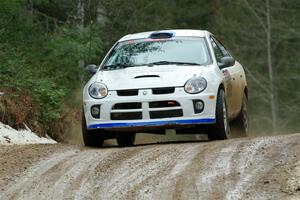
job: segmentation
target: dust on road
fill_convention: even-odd
[[[293,135],[247,139],[234,139],[225,141],[207,142],[190,142],[163,144],[142,145],[129,148],[117,148],[113,147],[99,149],[87,148],[71,145],[38,145],[16,146],[0,146],[0,199],[231,199],[300,199],[300,134]]]

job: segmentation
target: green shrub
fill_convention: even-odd
[[[45,26],[45,18],[41,18],[38,14],[24,15],[24,9],[25,1],[18,1],[1,1],[0,20],[1,25],[0,32],[0,90],[8,91],[10,99],[11,105],[18,102],[21,95],[25,94],[31,98],[36,106],[35,116],[29,116],[35,120],[25,118],[21,120],[32,123],[38,123],[38,126],[32,124],[32,127],[43,127],[44,134],[50,130],[49,124],[54,124],[59,121],[66,106],[68,106],[66,102],[72,102],[72,97],[81,85],[79,80],[84,78],[83,68],[78,65],[79,61],[87,61],[96,60],[101,52],[101,47],[102,43],[97,31],[96,27],[92,25],[84,26],[61,24],[56,25],[50,29]],[[3,23],[8,20],[10,23]],[[57,135],[63,133],[53,133]],[[10,115],[15,117],[14,113]],[[15,112],[12,108],[11,112]]]

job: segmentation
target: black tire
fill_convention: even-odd
[[[222,140],[231,138],[231,135],[229,123],[227,109],[227,104],[225,96],[225,93],[223,89],[220,89],[218,93],[216,105],[216,123],[209,129],[208,136],[209,140]]]
[[[248,134],[249,128],[248,119],[247,100],[246,94],[244,94],[243,98],[242,105],[240,113],[236,119],[232,122],[233,129],[234,131],[234,135],[238,137],[247,137],[249,133]]]
[[[118,133],[116,137],[118,145],[122,147],[124,147],[133,146],[135,141],[135,135],[137,134],[133,133]]]
[[[99,132],[99,130],[88,130],[86,126],[86,122],[84,114],[82,112],[82,131],[83,141],[85,146],[96,147],[101,147],[103,144],[104,140]]]

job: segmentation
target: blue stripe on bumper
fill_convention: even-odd
[[[122,123],[111,123],[99,124],[95,124],[88,126],[88,129],[110,128],[114,128],[133,127],[150,126],[154,126],[173,125],[179,125],[196,124],[215,123],[215,119],[211,118],[206,118],[204,119],[199,119],[181,120],[177,120],[159,121],[142,122]]]

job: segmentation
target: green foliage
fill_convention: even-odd
[[[0,12],[1,22],[5,19],[11,19],[1,30],[0,57],[0,89],[9,90],[13,91],[10,95],[15,95],[26,94],[32,97],[39,109],[35,117],[41,126],[58,121],[64,109],[66,100],[71,97],[80,85],[79,79],[82,75],[84,69],[77,64],[81,60],[85,61],[96,60],[101,52],[101,40],[97,34],[97,28],[91,24],[87,26],[58,24],[53,17],[45,18],[41,18],[38,13],[34,14],[28,13],[24,9],[25,5],[25,1],[1,1],[0,6],[2,5],[5,10]],[[56,24],[50,29],[44,25],[47,20],[49,24]],[[38,1],[43,4],[49,1]]]
[[[63,88],[59,87],[54,83],[46,79],[44,80],[39,80],[38,84],[34,87],[34,91],[33,92],[37,99],[36,99],[40,104],[40,112],[38,118],[41,123],[47,123],[52,122],[56,120],[60,117],[60,113],[62,112],[63,106],[62,108],[64,98],[66,94],[65,95],[65,91]]]

